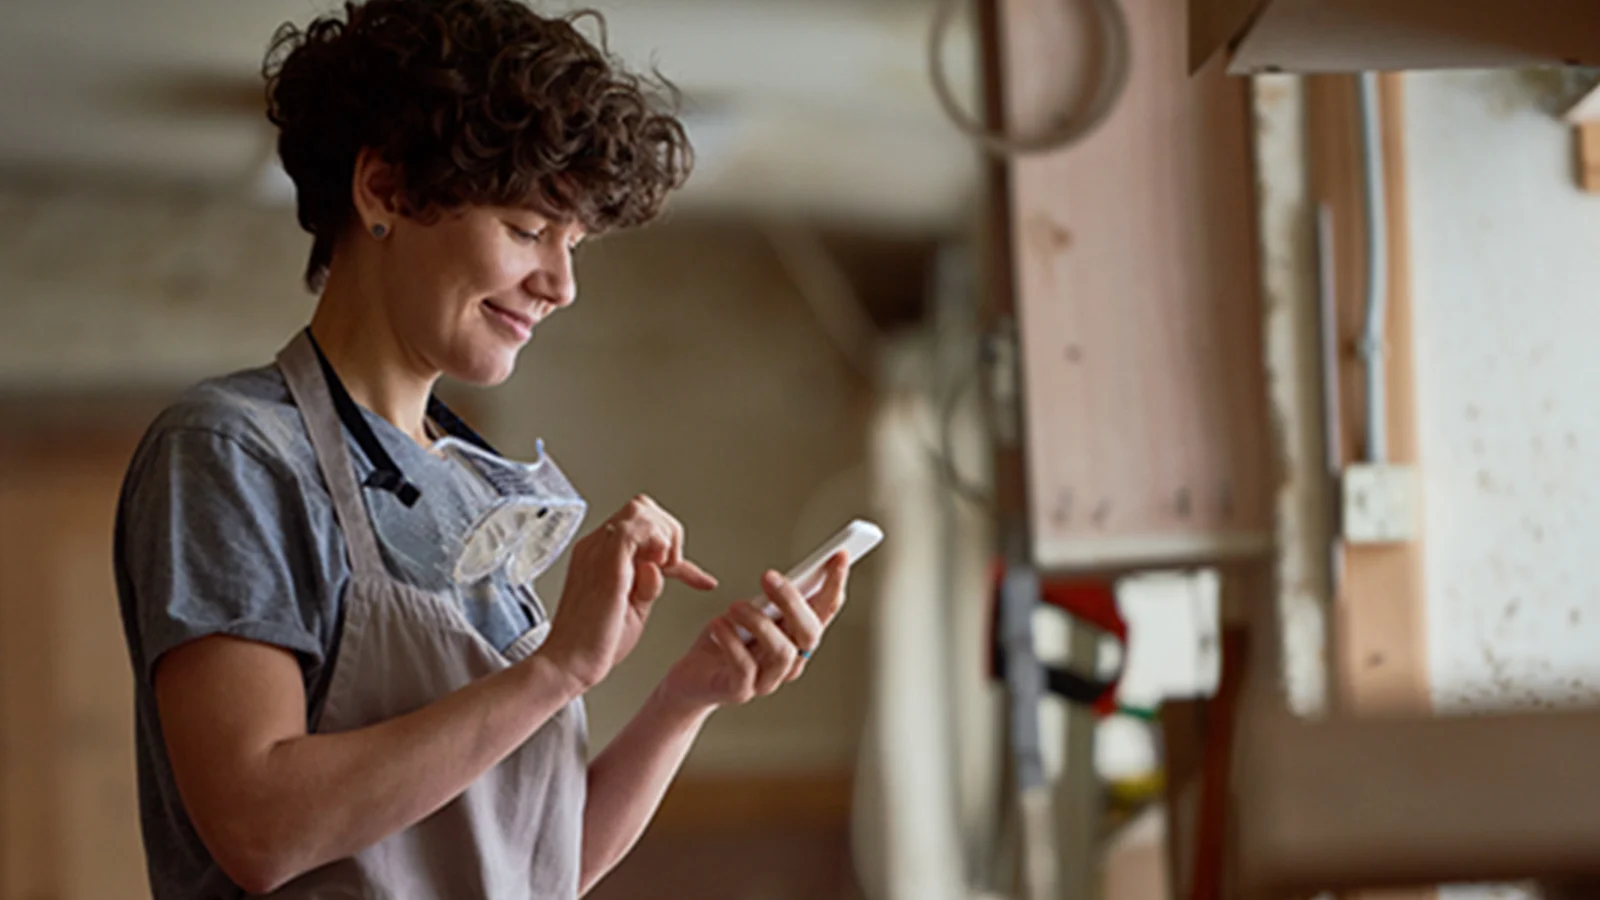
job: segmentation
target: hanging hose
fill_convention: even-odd
[[[970,117],[955,99],[944,65],[942,43],[960,0],[939,0],[929,34],[928,61],[932,85],[942,107],[954,125],[991,154],[1006,157],[1053,152],[1071,146],[1094,132],[1108,119],[1128,82],[1132,52],[1128,24],[1119,0],[1095,0],[1104,44],[1104,63],[1094,96],[1086,113],[1079,118],[1063,117],[1055,128],[1043,134],[1027,137],[1010,136],[1001,131],[991,131]]]

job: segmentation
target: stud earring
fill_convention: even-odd
[[[372,236],[376,239],[382,240],[387,235],[388,231],[386,226],[380,223],[374,223],[370,229]]]

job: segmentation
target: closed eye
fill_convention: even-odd
[[[536,230],[530,230],[524,229],[507,221],[506,226],[516,240],[523,243],[534,243],[544,240],[548,232],[546,228],[540,228]],[[574,253],[584,242],[586,235],[580,234],[571,240],[566,247],[568,253]]]
[[[508,228],[519,241],[528,242],[535,242],[543,238],[543,229],[536,231],[531,231],[520,228],[514,225],[508,224]]]

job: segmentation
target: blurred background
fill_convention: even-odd
[[[1600,427],[1590,335],[1599,330],[1600,100],[1594,100],[1600,17],[1580,3],[1540,0],[1513,21],[1482,3],[1453,18],[1428,2],[1321,4],[1279,0],[987,0],[955,4],[935,41],[935,0],[613,0],[601,4],[613,49],[636,66],[656,66],[681,89],[698,169],[662,223],[589,243],[579,254],[579,304],[540,328],[511,383],[489,392],[446,385],[447,397],[510,456],[528,458],[540,438],[601,516],[643,490],[686,522],[690,554],[724,581],[712,599],[669,588],[638,651],[588,699],[595,747],[617,731],[711,615],[858,515],[884,524],[889,540],[855,572],[849,605],[806,678],[772,698],[716,715],[638,850],[593,896],[754,900],[1291,896],[1404,884],[1416,896],[1533,896],[1532,878],[1577,876],[1600,855],[1600,785],[1582,774],[1600,729],[1582,709],[1600,700],[1600,570],[1593,566]],[[109,529],[131,448],[162,404],[197,379],[267,362],[315,306],[299,281],[308,247],[261,108],[260,58],[275,27],[330,8],[324,0],[7,0],[0,10],[0,708],[0,900],[147,897],[134,794],[131,685],[111,581]],[[999,152],[964,135],[933,89],[929,45],[940,47],[950,102],[1047,146]],[[560,566],[540,581],[547,601],[560,596]],[[1434,732],[1468,712],[1480,731]],[[999,583],[1024,601],[1007,614]]]

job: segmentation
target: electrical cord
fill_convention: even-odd
[[[1008,157],[1052,152],[1071,146],[1094,132],[1108,119],[1129,80],[1132,50],[1128,24],[1119,0],[1095,0],[1105,49],[1103,69],[1095,93],[1086,113],[1080,117],[1061,116],[1050,131],[1034,136],[1015,136],[989,129],[969,116],[956,100],[945,69],[942,45],[959,0],[941,0],[935,10],[927,47],[930,78],[935,93],[946,114],[955,126],[991,154]]]
[[[980,509],[989,509],[992,505],[992,497],[988,491],[964,477],[956,466],[954,450],[953,421],[963,395],[978,382],[979,369],[975,366],[949,390],[939,404],[938,417],[938,446],[927,450],[934,459],[938,476],[950,491]]]

